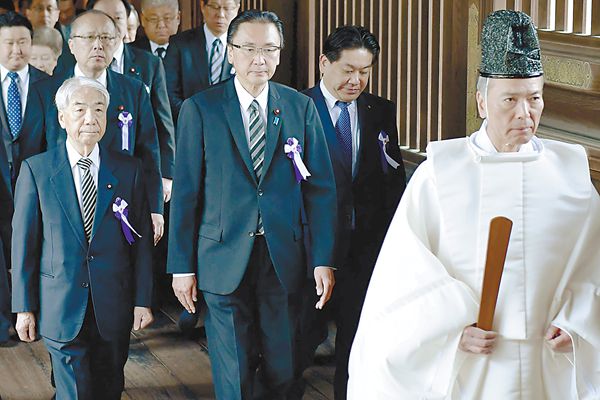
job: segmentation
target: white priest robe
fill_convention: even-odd
[[[488,138],[484,125],[472,137],[431,143],[427,151],[428,158],[416,171],[405,192],[385,239],[372,276],[350,358],[348,396],[352,400],[406,399],[533,400],[600,399],[600,204],[598,195],[591,183],[586,154],[581,146],[534,138],[517,153],[497,153]],[[494,329],[499,334],[497,346],[491,355],[475,355],[458,350],[462,329],[477,321],[490,221],[494,216],[505,216],[514,221],[494,321]],[[554,353],[542,339],[550,324],[559,327],[571,336],[574,346],[573,353]]]

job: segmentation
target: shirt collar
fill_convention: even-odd
[[[106,88],[107,88],[107,73],[106,68],[96,80],[100,83]],[[74,68],[74,76],[77,77],[86,77],[79,67],[77,63]]]
[[[78,161],[83,157],[72,145],[68,139],[66,141],[66,146],[68,159],[72,170],[76,166]],[[92,162],[92,163],[98,170],[100,165],[99,148],[98,144],[96,144],[91,152],[88,157]]]
[[[24,68],[18,71],[16,71],[18,75],[21,82],[24,83],[28,81],[29,66],[27,63]],[[2,65],[0,65],[0,81],[4,81],[7,77],[7,76],[10,71]]]
[[[247,110],[252,102],[252,101],[256,100],[262,110],[267,110],[268,99],[269,87],[268,83],[259,95],[255,98],[250,94],[246,90],[239,81],[237,75],[234,79],[234,84],[237,95],[241,106],[243,110]]]
[[[121,41],[118,47],[115,52],[114,51],[113,57],[116,61],[120,69],[122,70],[123,64],[124,54],[123,56],[124,50],[124,43],[125,42]]]
[[[169,43],[168,42],[162,45],[160,45],[150,40],[148,40],[150,45],[151,51],[153,54],[155,53],[157,48],[164,48],[166,51],[169,45]]]
[[[324,97],[328,110],[332,110],[336,105],[336,102],[342,100],[339,100],[332,95],[326,87],[323,80],[321,80],[319,86]],[[350,104],[349,107],[352,107],[356,102],[354,99]]]
[[[225,33],[217,38],[209,29],[205,23],[203,28],[205,34],[207,49],[213,48],[212,47],[214,40],[218,38],[221,42],[223,46],[224,49],[227,43],[226,38],[227,40],[227,33]]]

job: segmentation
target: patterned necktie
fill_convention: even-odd
[[[266,140],[265,129],[265,124],[259,113],[259,103],[254,99],[249,108],[250,116],[249,120],[250,148],[251,156],[254,170],[258,180],[260,181],[263,166]],[[261,215],[259,213],[257,228],[257,232],[262,235],[264,232]]]
[[[157,56],[159,56],[163,60],[166,53],[166,49],[162,47],[157,47],[155,51]]]
[[[215,39],[213,42],[210,58],[211,71],[210,76],[211,82],[211,86],[219,82],[220,82],[220,78],[222,69],[223,59],[224,54],[223,53],[221,40]]]
[[[335,125],[336,132],[339,143],[341,147],[344,159],[348,165],[352,166],[352,135],[349,111],[348,110],[350,103],[340,101],[336,101],[336,105],[341,109],[340,115]]]
[[[20,92],[17,81],[18,79],[18,73],[10,71],[7,76],[11,79],[8,89],[7,103],[7,112],[10,131],[13,138],[17,137],[21,128],[22,120],[22,113]]]
[[[96,186],[93,180],[90,169],[92,162],[90,158],[80,158],[77,163],[80,169],[81,175],[81,193],[83,213],[84,231],[88,242],[90,241],[94,219],[96,204],[97,193]]]

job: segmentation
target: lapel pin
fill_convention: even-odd
[[[107,188],[110,189],[112,188],[112,184],[108,183],[110,184],[107,184]]]
[[[130,70],[130,72],[135,73],[136,71],[137,70],[133,67],[131,67]]]
[[[279,115],[280,114],[280,110],[279,109],[275,109],[274,108],[273,113],[275,116],[274,120],[273,121],[273,125],[277,126],[280,120]]]
[[[118,111],[123,111],[124,110],[124,106],[123,105],[119,105],[118,107]]]

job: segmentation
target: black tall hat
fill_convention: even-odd
[[[480,75],[484,77],[499,78],[529,78],[543,75],[539,43],[535,27],[530,17],[523,12],[510,10],[500,10],[492,13],[488,16],[484,24],[481,37],[482,57],[480,68]]]

